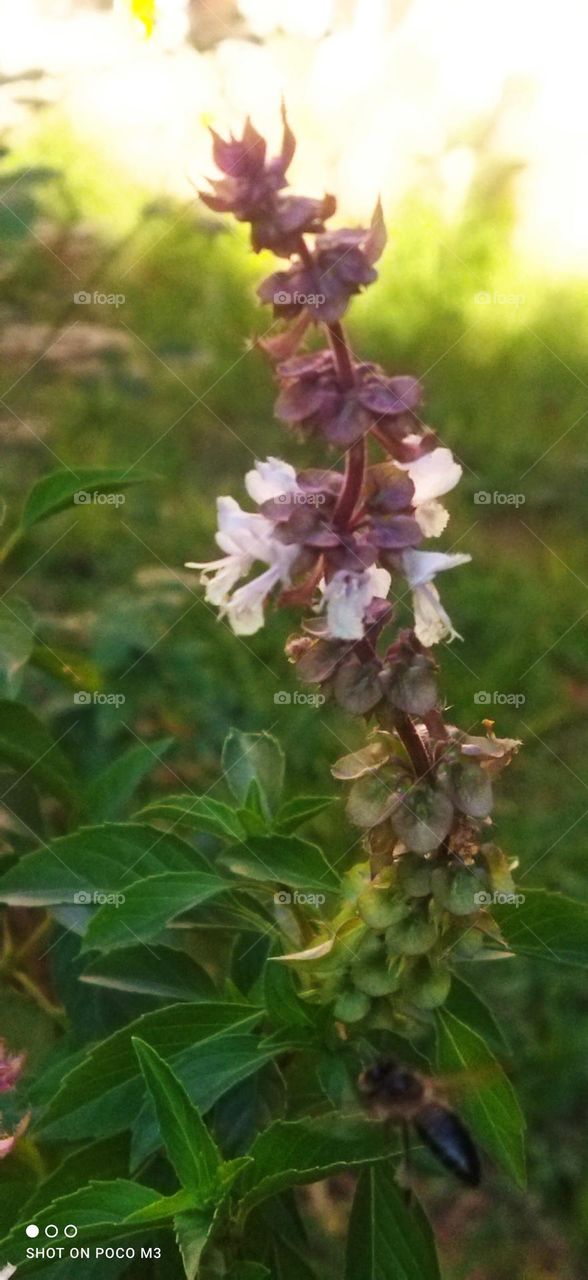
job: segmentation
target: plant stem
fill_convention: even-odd
[[[398,711],[394,716],[395,728],[409,756],[417,777],[424,777],[429,771],[431,763],[427,749],[412,720],[408,714]]]

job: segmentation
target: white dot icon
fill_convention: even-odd
[[[77,1235],[77,1227],[72,1224],[67,1224],[64,1228],[64,1233],[66,1237],[72,1238]]]
[[[39,1227],[35,1224],[30,1224],[26,1226],[25,1231],[27,1237],[31,1238],[35,1238],[39,1233]]]

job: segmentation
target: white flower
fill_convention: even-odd
[[[277,458],[269,457],[265,462],[257,461],[255,465],[255,469],[248,472],[245,477],[245,486],[250,497],[259,505],[270,499],[289,493],[297,492],[299,488],[296,477],[296,471],[291,465]]]
[[[221,617],[226,615],[234,632],[243,635],[252,635],[264,624],[263,606],[268,594],[278,583],[289,584],[292,566],[300,551],[299,544],[286,545],[275,538],[274,524],[262,514],[244,511],[231,496],[217,498],[218,530],[215,536],[218,546],[226,555],[210,562],[188,562],[186,567],[201,570],[201,582],[206,585],[205,600],[219,608]],[[263,462],[256,462],[256,469],[246,474],[246,486],[253,499],[259,503],[297,489],[296,474],[293,468],[277,459],[270,458]],[[238,581],[248,575],[256,561],[269,566],[263,573],[233,592]]]
[[[372,567],[359,573],[345,570],[338,570],[327,584],[323,586],[323,594],[326,604],[329,633],[332,638],[351,640],[361,639],[364,634],[364,613],[374,597],[386,597],[390,587],[391,577],[387,570]]]
[[[471,556],[466,554],[448,554],[437,552],[423,552],[410,549],[402,554],[402,567],[411,588],[415,618],[415,633],[421,643],[427,648],[444,639],[461,638],[454,628],[449,617],[441,604],[439,594],[432,582],[437,573],[471,561]]]
[[[436,500],[450,491],[461,480],[462,468],[454,459],[450,449],[440,447],[407,464],[397,464],[407,472],[416,489],[413,501],[417,523],[426,537],[437,537],[442,533],[448,522],[449,515],[444,506]]]

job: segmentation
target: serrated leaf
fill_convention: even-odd
[[[267,818],[278,811],[283,786],[285,762],[282,749],[278,741],[268,733],[254,734],[247,734],[232,728],[225,741],[222,754],[222,766],[228,786],[240,804],[245,804],[251,783],[255,779],[259,785],[264,801]]]
[[[281,833],[288,834],[297,830],[303,823],[316,816],[334,802],[335,797],[308,796],[295,799],[287,802],[281,806],[276,818],[275,829]]]
[[[496,1021],[490,1009],[477,993],[467,982],[453,974],[451,988],[444,1007],[458,1019],[477,1033],[494,1047],[498,1053],[508,1050],[508,1043],[502,1030]]]
[[[89,963],[80,978],[82,982],[117,990],[157,996],[177,1000],[209,1000],[215,998],[216,989],[207,972],[185,951],[165,946],[151,946],[147,948],[142,945],[103,955]]]
[[[275,835],[250,837],[246,843],[235,845],[219,855],[219,862],[227,866],[236,874],[260,881],[287,885],[305,891],[334,891],[338,886],[338,877],[328,863],[319,847],[298,837],[276,834]]]
[[[90,783],[86,790],[85,801],[85,809],[91,821],[95,823],[115,820],[123,814],[137,787],[154,769],[173,744],[173,738],[167,737],[156,741],[152,744],[139,743],[132,746],[114,761]]]
[[[9,602],[4,600],[0,601],[0,697],[12,699],[18,695],[22,681],[24,670],[32,654],[35,637],[35,622],[34,615],[29,605],[23,600],[11,597]]]
[[[0,699],[0,759],[11,766],[20,775],[27,776],[43,790],[62,799],[69,805],[75,800],[76,782],[70,763],[43,725],[28,708],[21,704],[5,699]]]
[[[20,528],[25,530],[74,504],[74,497],[84,493],[115,494],[131,486],[153,478],[146,473],[126,468],[90,468],[82,467],[75,470],[59,469],[44,476],[33,486],[26,501],[20,520]],[[77,512],[81,512],[89,500],[83,499],[75,504]]]
[[[75,1140],[118,1133],[132,1125],[143,1103],[144,1091],[135,1054],[132,1047],[132,1036],[140,1036],[175,1067],[176,1060],[181,1054],[231,1031],[244,1030],[259,1020],[259,1012],[247,1005],[224,1002],[203,1003],[197,1004],[177,1004],[149,1013],[129,1024],[92,1049],[81,1063],[66,1076],[41,1119],[39,1129],[48,1139]]]
[[[241,840],[245,834],[242,824],[233,809],[223,803],[206,796],[194,796],[188,793],[153,801],[138,812],[135,816],[135,820],[149,822],[156,820],[170,821],[174,826],[185,826],[192,830],[234,840]]]
[[[314,1025],[310,1010],[299,997],[293,975],[285,965],[270,964],[265,965],[264,980],[264,991],[265,1003],[270,1020],[274,1023],[291,1027],[310,1026]]]
[[[133,1043],[148,1090],[154,1104],[162,1139],[168,1155],[182,1186],[194,1196],[194,1206],[203,1207],[211,1200],[220,1197],[219,1171],[221,1164],[221,1156],[198,1110],[188,1096],[185,1089],[169,1066],[152,1047],[135,1036]]]
[[[236,887],[209,871],[196,870],[188,872],[166,872],[160,875],[148,876],[121,889],[120,897],[125,899],[115,907],[109,902],[100,907],[89,922],[83,945],[84,950],[106,950],[125,947],[135,941],[145,942],[158,936],[165,927],[179,915]]]
[[[270,1062],[284,1052],[283,1043],[259,1042],[259,1036],[230,1031],[215,1038],[193,1045],[176,1055],[173,1060],[173,1069],[202,1114],[206,1114],[215,1103],[237,1085],[253,1076]],[[148,1099],[137,1117],[134,1127],[130,1167],[133,1171],[141,1166],[146,1158],[157,1148],[159,1139],[156,1119],[152,1105]]]
[[[198,1274],[203,1251],[211,1235],[214,1225],[217,1211],[214,1207],[202,1211],[193,1210],[179,1214],[174,1220],[175,1237],[183,1262],[186,1280],[195,1280]]]
[[[400,1151],[398,1137],[385,1122],[368,1120],[362,1117],[345,1117],[336,1111],[326,1115],[295,1121],[277,1121],[258,1136],[250,1151],[254,1163],[244,1177],[242,1206],[248,1209],[267,1197],[275,1195],[286,1188],[320,1180],[352,1168],[382,1160],[388,1160]]]
[[[588,968],[588,905],[559,894],[540,890],[525,890],[523,902],[496,903],[492,907],[492,912],[509,947],[515,952],[558,963],[566,963]]]
[[[388,1165],[382,1164],[361,1173],[354,1200],[349,1224],[345,1274],[345,1280],[356,1280],[360,1276],[365,1280],[442,1280],[431,1227],[422,1209],[414,1197],[410,1206],[406,1204],[404,1196],[395,1179],[394,1170]]]
[[[503,1168],[513,1177],[519,1186],[525,1186],[524,1119],[514,1089],[499,1063],[481,1037],[452,1014],[442,1010],[438,1015],[437,1048],[438,1069],[449,1074],[463,1072],[464,1086],[459,1095],[459,1111],[474,1137]],[[468,1074],[472,1079],[468,1088]]]
[[[161,833],[150,827],[129,823],[82,828],[68,836],[58,838],[22,858],[19,863],[0,879],[0,900],[15,906],[43,906],[75,902],[78,894],[78,905],[91,905],[94,893],[124,893],[125,887],[136,881],[140,870],[145,877],[169,871],[210,873],[208,861],[173,833]],[[127,944],[133,940],[127,937]]]

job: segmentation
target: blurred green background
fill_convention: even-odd
[[[326,460],[320,445],[303,445],[274,420],[272,370],[248,339],[273,323],[255,304],[255,284],[270,269],[271,257],[252,258],[243,233],[204,218],[196,203],[151,202],[66,133],[41,129],[25,148],[7,153],[0,179],[1,302],[0,362],[5,532],[9,534],[30,483],[55,466],[123,465],[152,474],[118,506],[75,507],[39,529],[2,570],[7,604],[24,597],[40,617],[39,633],[47,645],[73,651],[87,673],[86,687],[125,695],[123,706],[75,706],[71,692],[40,670],[28,675],[27,694],[89,775],[132,742],[173,734],[177,746],[153,774],[159,789],[217,787],[220,747],[229,725],[274,731],[288,753],[289,792],[330,790],[329,765],[358,734],[337,709],[275,704],[274,695],[297,687],[281,650],[296,616],[273,612],[263,633],[237,640],[204,602],[196,574],[183,570],[185,560],[214,558],[215,494],[230,493],[244,502],[243,475],[257,456],[282,455],[297,465]],[[522,738],[525,747],[500,786],[496,820],[500,843],[520,860],[520,886],[544,885],[585,897],[586,740],[586,513],[588,382],[588,307],[584,285],[550,283],[523,273],[512,251],[511,169],[481,163],[460,221],[449,225],[434,206],[412,194],[394,217],[379,284],[354,304],[350,330],[354,351],[394,372],[422,376],[426,390],[425,418],[462,461],[465,477],[450,501],[452,516],[442,547],[470,551],[474,562],[442,582],[443,599],[465,641],[440,650],[444,692],[458,724],[475,730],[485,715],[497,720],[497,732]],[[474,1280],[578,1278],[588,1236],[588,1173],[585,1160],[588,1084],[588,997],[583,976],[554,964],[521,961],[477,968],[475,973],[512,1044],[512,1072],[529,1122],[531,1191],[525,1199],[500,1181],[497,1191],[447,1198],[430,1190],[452,1278]],[[354,831],[330,811],[321,828],[332,859],[353,857]],[[73,301],[80,290],[125,296],[122,304]]]

